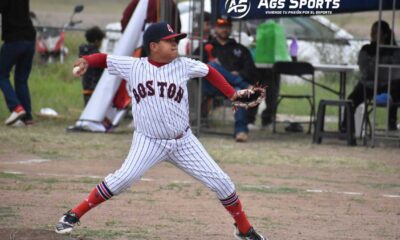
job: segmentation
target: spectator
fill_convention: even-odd
[[[364,101],[364,86],[366,91],[366,98],[371,100],[373,96],[373,91],[375,75],[376,47],[378,36],[378,20],[372,25],[371,32],[371,43],[364,45],[359,52],[358,61],[359,69],[360,67],[361,78],[349,96],[348,99],[353,102],[353,113],[358,106]],[[380,64],[400,64],[400,53],[398,49],[390,48],[380,48]],[[398,102],[400,101],[400,71],[397,69],[392,69],[392,80],[390,90],[390,94],[393,101]],[[384,21],[381,21],[381,44],[388,45],[396,45],[395,36],[388,23]],[[378,94],[383,93],[387,93],[388,89],[388,68],[380,68],[378,74]],[[389,130],[397,130],[397,106],[391,106],[389,109],[389,120],[388,122]]]
[[[202,28],[203,34],[203,40],[205,41],[209,41],[212,39],[211,30],[211,14],[208,12],[204,12],[203,15],[203,30]],[[191,35],[198,37],[200,37],[200,33],[199,32],[195,32]],[[199,17],[200,19],[200,16]]]
[[[28,81],[29,75],[31,71],[33,58],[35,49],[35,44],[36,32],[30,19],[29,0],[0,0],[0,12],[2,16],[2,39],[4,43],[1,48],[0,55],[0,87],[4,95],[6,103],[11,114],[5,121],[5,125],[11,125],[21,119],[27,125],[32,123],[31,102]],[[10,72],[15,65],[14,80],[14,89],[10,81]]]
[[[202,34],[203,32],[203,37],[200,41],[199,38],[201,37],[200,28],[194,29],[197,31],[194,31],[188,39],[190,40],[186,42],[185,48],[185,52],[188,56],[192,51],[192,48],[196,49],[195,53],[199,54],[199,49],[197,49],[199,45],[199,42],[205,43],[211,40],[212,37],[211,32],[211,14],[208,12],[204,12],[204,16]],[[193,44],[192,46],[190,45]]]
[[[203,31],[203,39],[206,40],[211,40],[211,14],[208,12],[204,12]]]
[[[248,88],[257,83],[257,71],[253,59],[249,50],[245,47],[230,37],[232,24],[231,20],[224,16],[219,18],[218,17],[215,27],[215,38],[210,39],[204,46],[203,61],[207,62],[221,73],[236,90]],[[248,140],[247,113],[247,109],[240,108],[235,113],[235,139],[239,142],[245,142]],[[203,92],[205,96],[211,96],[220,95],[219,91],[206,81],[203,81]],[[196,49],[195,53],[200,50]]]
[[[96,53],[99,53],[99,49],[101,46],[102,41],[105,36],[105,34],[100,28],[96,26],[89,29],[85,32],[85,36],[87,43],[83,44],[79,47],[79,57]],[[84,100],[84,105],[86,106],[103,72],[103,68],[89,68],[86,72],[82,77],[83,96]]]

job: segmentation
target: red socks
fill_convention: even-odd
[[[234,193],[227,198],[221,201],[224,206],[234,219],[238,228],[241,233],[245,234],[250,230],[251,226],[242,207],[241,203],[235,191]]]
[[[99,184],[92,190],[87,199],[86,199],[76,206],[76,207],[72,209],[73,214],[74,213],[80,218],[87,212],[92,208],[93,208],[103,202],[111,198],[113,195],[109,189],[107,187],[104,181],[103,182]]]
[[[109,199],[113,196],[112,192],[109,190],[104,181],[99,184],[92,190],[87,199],[83,201],[71,210],[80,218],[87,212],[92,208]],[[221,202],[234,219],[239,230],[242,234],[246,234],[250,230],[251,226],[242,207],[241,203],[236,192],[235,192],[227,198],[219,201]]]

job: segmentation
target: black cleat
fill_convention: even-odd
[[[235,223],[234,228],[234,235],[236,239],[243,240],[268,240],[268,239],[264,237],[255,231],[255,230],[252,226],[250,229],[246,234],[241,233]]]
[[[75,226],[75,225],[80,223],[79,219],[76,214],[70,210],[62,216],[59,221],[55,228],[55,232],[59,234],[66,234],[71,232]]]

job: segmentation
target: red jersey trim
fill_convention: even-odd
[[[101,53],[97,53],[93,54],[84,56],[81,57],[84,59],[88,62],[89,67],[102,68],[107,68],[107,54]]]

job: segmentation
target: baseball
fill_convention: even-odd
[[[80,72],[80,67],[79,66],[75,66],[73,69],[72,73],[75,75],[78,75],[79,70]]]

